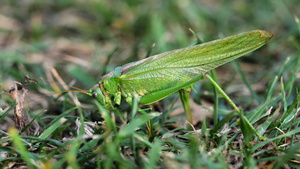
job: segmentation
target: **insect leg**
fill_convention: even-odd
[[[244,122],[244,126],[245,124],[249,130],[250,129],[253,133],[254,134],[261,140],[265,140],[267,139],[263,136],[259,134],[259,133],[253,126],[249,121],[244,115],[240,109],[239,111],[239,109],[229,97],[221,88],[213,79],[212,77],[207,74],[206,76],[209,80],[215,87],[222,96],[223,94],[223,96],[231,105],[235,110],[238,114],[239,112],[240,118]]]
[[[182,102],[185,113],[186,119],[188,121],[188,125],[187,123],[186,127],[188,130],[193,130],[193,127],[191,126],[193,123],[193,118],[191,113],[190,102],[190,94],[191,88],[187,89],[181,89],[179,90],[179,94],[181,101]]]

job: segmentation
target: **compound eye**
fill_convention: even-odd
[[[98,94],[95,92],[93,92],[92,95],[95,99],[96,98]]]

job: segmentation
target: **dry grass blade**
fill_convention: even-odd
[[[69,90],[67,87],[68,86],[63,80],[56,70],[56,69],[52,67],[51,69],[50,67],[50,70],[52,74],[66,91]],[[68,93],[71,98],[76,106],[81,106],[81,104],[77,98],[73,93],[70,92]]]

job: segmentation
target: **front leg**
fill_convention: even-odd
[[[115,94],[114,95],[114,103],[118,105],[120,105],[121,101],[121,92],[119,91]]]

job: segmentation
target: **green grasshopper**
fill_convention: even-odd
[[[121,97],[124,97],[131,106],[133,97],[138,96],[140,104],[147,105],[156,102],[178,91],[185,110],[186,117],[189,122],[192,122],[189,101],[189,92],[194,83],[202,78],[205,73],[222,65],[238,58],[261,47],[269,41],[273,36],[273,34],[262,30],[255,30],[253,31],[247,32],[221,39],[193,46],[175,50],[152,56],[139,61],[127,64],[121,67],[117,67],[114,71],[103,76],[97,85],[90,89],[87,94],[97,99],[97,101],[107,108],[112,108],[115,104],[120,105]]]

